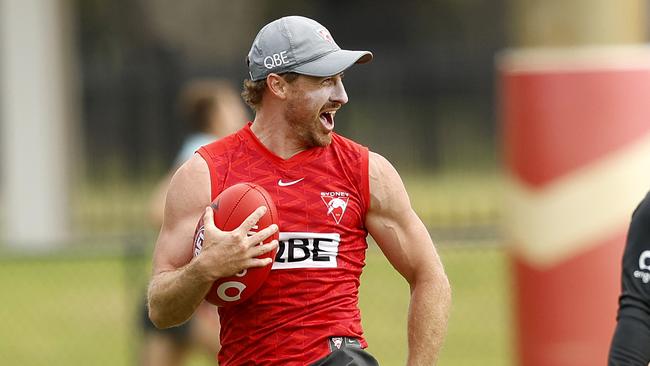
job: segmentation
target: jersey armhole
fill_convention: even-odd
[[[361,150],[361,190],[362,198],[364,202],[364,206],[366,213],[370,208],[370,195],[369,172],[369,149],[364,146]]]
[[[207,165],[209,169],[210,176],[211,198],[210,200],[213,201],[218,194],[217,189],[217,177],[216,166],[212,163],[213,159],[209,152],[205,147],[201,147],[196,152],[203,158]]]

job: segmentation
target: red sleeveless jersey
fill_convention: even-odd
[[[342,336],[358,338],[364,349],[367,345],[363,337],[358,299],[360,277],[365,261],[367,231],[364,226],[365,217],[369,204],[368,149],[336,134],[332,134],[332,143],[328,146],[308,149],[286,160],[274,155],[254,135],[249,124],[238,132],[199,149],[199,153],[207,163],[210,171],[212,200],[227,187],[240,182],[253,182],[265,188],[275,201],[279,214],[280,245],[268,279],[258,292],[241,304],[219,309],[221,324],[221,350],[217,358],[221,366],[262,365],[305,366],[330,353],[328,338]]]

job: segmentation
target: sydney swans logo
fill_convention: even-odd
[[[321,192],[321,198],[327,207],[327,215],[331,215],[333,217],[337,224],[339,224],[346,210],[348,203],[350,194],[346,192]]]

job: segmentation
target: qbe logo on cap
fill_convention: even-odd
[[[274,67],[278,67],[280,66],[289,64],[289,61],[287,57],[287,51],[283,51],[279,53],[274,53],[274,54],[270,56],[266,56],[264,59],[264,66],[268,69],[273,69]]]

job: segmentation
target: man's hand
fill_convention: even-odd
[[[257,257],[273,250],[278,246],[278,241],[274,240],[267,244],[261,244],[278,230],[278,226],[273,224],[249,236],[252,229],[266,212],[267,208],[261,205],[236,229],[226,233],[215,226],[212,207],[207,207],[203,216],[204,228],[204,240],[201,252],[196,258],[196,271],[204,278],[211,281],[233,275],[249,268],[266,266],[272,262],[272,258],[257,259]]]

